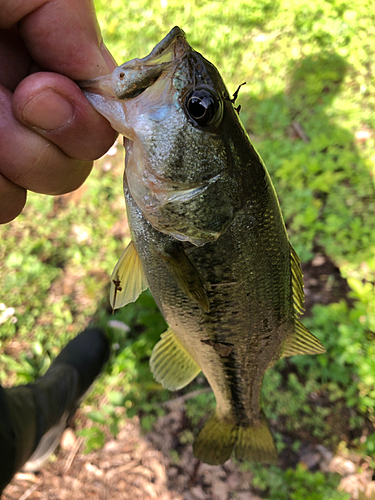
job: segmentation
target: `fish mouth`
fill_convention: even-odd
[[[154,48],[149,55],[143,58],[137,58],[129,61],[116,68],[111,74],[103,76],[90,80],[82,81],[78,82],[79,86],[86,92],[120,100],[126,100],[135,98],[156,82],[162,75],[173,70],[181,59],[187,52],[192,50],[186,39],[185,33],[180,28],[176,26]]]

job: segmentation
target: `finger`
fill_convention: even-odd
[[[75,80],[89,79],[112,71],[116,65],[106,49],[101,44],[102,40],[92,0],[27,0],[14,0],[10,1],[0,0],[0,5],[2,12],[0,27],[9,28],[17,23],[19,31],[34,60],[45,69],[63,74]]]
[[[33,128],[36,132],[56,145],[69,156],[84,161],[97,159],[107,151],[115,140],[117,134],[111,127],[108,121],[93,109],[78,86],[68,78],[54,73],[45,73],[41,72],[31,75],[23,80],[16,90],[13,97],[13,110],[15,117],[27,126]]]
[[[0,148],[2,155],[0,168],[3,176],[13,183],[23,188],[46,194],[62,194],[77,189],[84,181],[90,173],[92,166],[92,162],[75,160],[66,155],[60,148],[18,122],[13,115],[11,107],[12,93],[0,86]]]
[[[9,222],[15,218],[21,213],[26,202],[26,190],[15,184],[10,181],[0,174],[0,224],[3,224]]]
[[[18,33],[16,27],[8,30],[0,30],[0,83],[9,89],[13,91],[21,80],[29,74],[32,63],[31,58],[26,49]]]

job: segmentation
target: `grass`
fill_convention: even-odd
[[[282,436],[292,435],[297,448],[302,440],[321,443],[334,450],[341,440],[364,456],[374,454],[375,356],[375,243],[374,150],[375,108],[374,67],[375,17],[370,0],[360,0],[353,4],[345,0],[224,2],[163,0],[95,1],[105,41],[119,62],[146,55],[174,24],[185,29],[190,44],[218,67],[232,93],[244,80],[238,101],[242,106],[241,118],[273,177],[291,240],[303,262],[309,262],[318,251],[335,264],[350,287],[349,296],[326,306],[316,305],[305,323],[324,343],[328,354],[314,357],[300,356],[279,362],[265,377],[263,392],[266,411],[277,434],[280,450],[285,444]],[[30,194],[25,212],[15,221],[0,228],[0,256],[2,264],[0,284],[0,382],[6,385],[28,382],[44,370],[66,342],[90,322],[92,317],[107,329],[114,343],[112,362],[91,397],[95,402],[106,393],[106,405],[89,416],[98,427],[86,432],[90,447],[100,446],[103,438],[98,430],[105,421],[116,434],[122,408],[128,415],[141,414],[145,429],[150,427],[170,394],[153,381],[148,366],[149,354],[165,325],[147,291],[138,302],[110,315],[107,300],[108,277],[129,239],[121,183],[123,154],[120,147],[116,154],[99,160],[78,201]],[[316,499],[347,498],[337,491],[335,479],[300,469],[285,471],[255,467],[255,482],[264,499],[276,498],[272,484],[279,484],[285,498],[304,499],[309,484],[318,485]],[[196,426],[210,400],[203,395],[187,404],[187,419]],[[119,322],[109,327],[110,319]]]

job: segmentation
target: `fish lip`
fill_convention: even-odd
[[[192,50],[186,39],[186,36],[183,30],[176,25],[154,48],[148,56],[143,59],[145,62],[149,59],[153,60],[164,54],[173,44],[174,59],[181,58],[185,54],[187,50]]]
[[[84,93],[88,93],[99,94],[108,97],[117,98],[113,90],[112,81],[112,73],[107,75],[101,76],[94,79],[88,80],[78,81],[77,83]]]
[[[77,82],[84,92],[98,94],[108,98],[124,100],[130,99],[136,97],[154,83],[163,74],[173,69],[181,58],[188,52],[192,50],[186,39],[186,36],[183,30],[175,26],[153,49],[148,55],[141,59],[137,58],[130,60],[119,66],[110,74],[106,75],[90,80],[81,81]],[[144,81],[142,86],[142,77]]]

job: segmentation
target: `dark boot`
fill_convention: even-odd
[[[59,442],[67,421],[74,413],[95,379],[101,371],[109,356],[109,343],[103,331],[97,328],[88,328],[69,343],[56,358],[44,376],[38,379],[34,383],[7,389],[0,388],[0,493],[9,482],[15,473],[27,462],[26,470],[37,470],[55,449]]]

